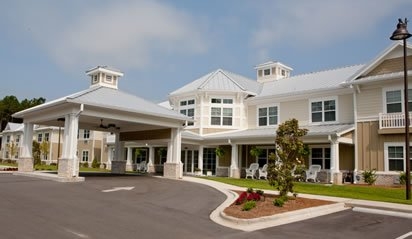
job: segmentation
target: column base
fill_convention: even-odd
[[[33,167],[34,161],[32,157],[28,157],[26,158],[19,158],[18,163],[18,171],[21,172],[33,172],[34,170],[34,165]]]
[[[132,164],[126,164],[125,169],[127,171],[135,171],[135,169],[134,169]]]
[[[336,172],[338,173],[333,173],[333,181],[332,179],[333,184],[338,185],[342,185],[343,175],[341,172]]]
[[[178,179],[183,177],[183,164],[181,163],[164,163],[164,174],[163,176],[167,178]]]
[[[233,169],[229,169],[231,170],[230,175],[231,178],[235,178],[239,179],[240,177],[240,169],[238,168],[231,168]]]
[[[79,167],[78,160],[76,159],[71,159],[61,158],[57,161],[59,161],[58,168],[58,177],[64,178],[68,178],[79,177]]]
[[[117,160],[113,160],[115,161],[112,161],[111,166],[111,173],[114,174],[125,174],[126,170],[126,161]]]
[[[148,164],[147,167],[147,172],[150,173],[155,173],[156,172],[154,164]]]

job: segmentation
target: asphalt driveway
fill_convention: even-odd
[[[224,227],[214,223],[209,218],[209,214],[220,204],[225,200],[225,195],[212,188],[204,185],[175,180],[146,176],[88,176],[85,182],[75,183],[63,183],[7,174],[0,174],[0,238],[63,238],[94,238],[98,239],[117,238],[261,238],[317,238],[321,235],[328,235],[328,238],[344,238],[345,235],[355,239],[359,235],[363,238],[385,238],[389,235],[402,235],[412,230],[411,220],[374,215],[357,213],[347,211],[323,217],[248,233]],[[359,234],[354,233],[352,228],[358,228]],[[338,235],[335,230],[344,230]]]

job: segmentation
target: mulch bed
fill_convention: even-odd
[[[301,197],[291,198],[281,207],[273,206],[273,200],[279,196],[274,195],[266,194],[261,199],[261,200],[256,202],[256,207],[248,211],[242,211],[243,204],[239,205],[233,204],[225,209],[224,212],[226,215],[231,216],[237,218],[246,219],[250,219],[273,215],[286,212],[307,208],[325,205],[336,203],[335,202],[323,200],[303,198]],[[243,192],[237,192],[239,194]]]

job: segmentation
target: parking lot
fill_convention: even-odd
[[[408,219],[353,212],[349,210],[313,219],[252,232],[245,232],[220,226],[209,219],[209,214],[220,204],[225,200],[225,196],[218,191],[205,185],[178,180],[170,180],[162,178],[147,176],[136,176],[88,175],[85,182],[73,183],[63,183],[21,176],[14,176],[10,174],[0,174],[0,238],[137,238],[250,238],[252,234],[254,238],[397,238],[412,231],[412,220]]]

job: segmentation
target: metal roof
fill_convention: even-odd
[[[203,136],[203,138],[208,140],[215,139],[237,139],[258,138],[262,138],[275,137],[277,128],[273,127],[274,128],[270,128],[264,127],[266,128],[259,128],[242,130],[232,131],[229,132],[212,134]],[[354,124],[329,124],[325,125],[321,125],[299,126],[302,128],[308,129],[308,133],[307,136],[327,136],[333,134],[341,134],[354,129]]]
[[[13,117],[20,117],[30,112],[51,106],[69,102],[73,103],[96,106],[97,107],[127,111],[133,113],[137,113],[155,116],[171,118],[181,120],[187,120],[191,121],[192,119],[175,111],[166,108],[158,105],[152,102],[131,94],[115,89],[102,86],[96,86],[83,91],[78,92],[68,96],[64,97],[24,110],[14,114]]]
[[[202,90],[213,91],[236,92],[245,92],[253,95],[257,94],[260,90],[261,85],[256,81],[234,73],[220,69],[211,72],[188,84],[170,93],[170,95],[174,95]]]
[[[284,95],[288,95],[306,92],[311,91],[316,91],[321,90],[332,89],[345,88],[340,84],[347,80],[351,76],[364,66],[362,65],[355,65],[346,67],[323,71],[299,75],[281,79],[279,80],[264,83],[261,93],[254,98],[267,97],[271,96],[274,97]]]

